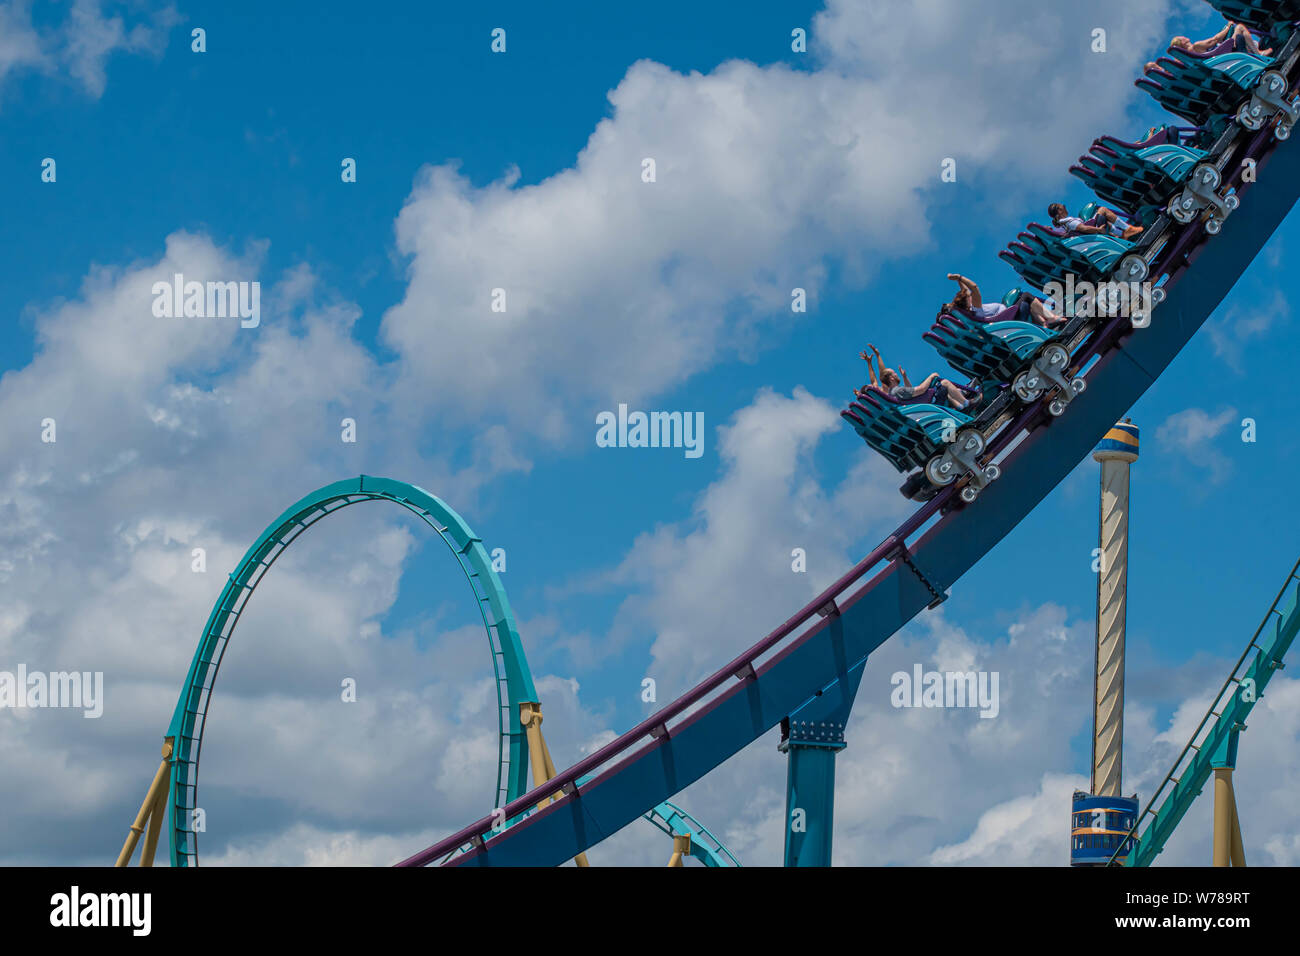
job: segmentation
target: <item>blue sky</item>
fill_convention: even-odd
[[[857,353],[869,340],[918,378],[939,364],[921,338],[957,270],[997,295],[1019,280],[995,253],[1051,201],[1091,198],[1065,170],[1097,134],[1134,138],[1164,116],[1130,81],[1171,34],[1209,35],[1218,28],[1207,4],[1099,0],[1051,12],[1025,0],[988,3],[978,16],[953,0],[928,0],[906,24],[865,3],[657,4],[651,14],[593,2],[569,5],[563,19],[529,4],[392,4],[355,19],[307,4],[99,3],[0,3],[10,43],[0,47],[0,303],[0,513],[10,515],[0,579],[0,660],[105,670],[112,706],[94,729],[53,717],[11,736],[11,821],[24,832],[8,862],[106,859],[143,789],[188,658],[226,573],[265,524],[313,487],[360,472],[411,480],[448,500],[508,562],[508,586],[562,765],[644,716],[640,679],[655,674],[664,701],[773,627],[866,552],[907,513],[895,476],[834,415],[865,375]],[[491,739],[487,659],[451,562],[401,515],[342,516],[294,549],[241,630],[205,755],[205,799],[216,820],[204,851],[225,862],[387,862],[480,814]],[[1061,861],[1068,809],[1058,799],[1087,767],[1097,466],[1087,460],[957,587],[941,612],[920,618],[868,668],[841,772],[839,848],[843,862]],[[1130,414],[1144,434],[1134,478],[1129,612],[1130,778],[1150,789],[1174,751],[1160,733],[1205,706],[1295,558],[1294,447],[1284,415],[1293,320],[1285,283],[1300,227],[1292,214],[1217,313]],[[943,772],[917,755],[978,731],[949,715],[930,725],[880,709],[894,664],[989,661],[1034,694],[989,757]],[[783,765],[767,737],[682,797],[686,806],[754,863],[779,860]],[[129,311],[131,284],[171,274],[173,265],[264,285],[262,326],[193,328]],[[596,448],[594,415],[618,405],[704,413],[706,453]],[[323,717],[341,668],[359,668],[381,691],[362,728]],[[434,821],[416,799],[362,812],[381,752],[404,764],[398,783],[443,796]],[[1246,827],[1252,860],[1296,863],[1295,812]],[[1296,709],[1260,715],[1241,749],[1262,766],[1295,735]],[[66,786],[50,752],[85,763],[93,786],[51,811],[30,795]],[[606,861],[659,861],[654,836],[619,836]],[[909,767],[888,786],[866,773],[893,755]],[[943,793],[915,827],[904,819],[920,793]],[[504,322],[484,305],[497,285],[513,296]],[[44,415],[60,420],[56,452],[37,442]],[[1033,838],[987,834],[1009,812]],[[210,574],[187,574],[194,546],[208,549]],[[341,417],[357,417],[361,441],[338,443]],[[808,550],[808,575],[789,575],[790,548]],[[1109,29],[1110,53],[1088,51],[1093,26]],[[794,285],[811,292],[806,315],[787,308]],[[657,156],[659,182],[639,182],[644,155]],[[268,722],[301,729],[264,746]],[[790,51],[793,28],[809,30],[809,53]],[[937,177],[945,156],[958,158],[957,183]],[[190,52],[189,30],[207,30],[207,53]],[[342,158],[357,159],[357,183],[339,181]],[[1068,646],[1068,667],[1032,647]],[[57,159],[57,183],[39,180],[45,156]],[[507,29],[507,53],[488,49],[496,26]],[[1240,441],[1244,417],[1258,421],[1258,441]],[[1044,693],[1065,666],[1070,692]],[[1185,860],[1209,856],[1189,837]],[[375,737],[406,737],[390,754]]]

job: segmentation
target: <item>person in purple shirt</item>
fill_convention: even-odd
[[[940,311],[951,313],[954,308],[964,309],[984,319],[993,319],[1005,312],[1016,311],[1018,316],[1007,315],[1003,318],[1024,318],[1026,310],[1032,323],[1051,330],[1069,321],[1065,317],[1055,313],[1038,297],[1025,293],[1015,305],[984,304],[979,286],[972,280],[959,274],[948,274],[947,278],[958,283],[959,289],[952,301],[943,305]]]

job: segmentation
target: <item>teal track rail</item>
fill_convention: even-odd
[[[269,569],[293,540],[321,519],[346,507],[366,501],[390,501],[419,516],[448,545],[474,592],[491,648],[498,700],[499,743],[496,806],[502,806],[527,792],[528,753],[526,738],[518,717],[520,703],[539,702],[510,605],[482,542],[457,513],[437,497],[413,485],[390,479],[363,476],[329,484],[295,502],[263,531],[232,574],[214,606],[193,659],[166,735],[174,739],[174,757],[171,774],[170,849],[172,866],[198,865],[197,834],[192,826],[197,794],[202,738],[221,661],[248,600]]]
[[[1231,737],[1246,729],[1246,719],[1274,673],[1284,666],[1283,660],[1300,627],[1300,564],[1298,560],[1263,620],[1183,750],[1135,823],[1130,835],[1135,835],[1149,817],[1150,821],[1139,840],[1130,865],[1149,866],[1164,848],[1167,841],[1205,785],[1218,757],[1226,752]],[[1111,866],[1118,862],[1112,857]]]
[[[669,801],[665,801],[645,814],[644,818],[670,836],[691,835],[690,855],[699,860],[707,867],[721,868],[740,867],[740,863],[727,847],[703,825],[684,810]]]
[[[392,501],[419,516],[448,546],[474,592],[491,649],[498,702],[498,763],[495,807],[500,807],[526,793],[528,782],[528,743],[519,718],[521,703],[539,701],[506,592],[481,541],[459,514],[442,500],[417,486],[390,479],[363,476],[330,484],[298,500],[261,533],[230,577],[213,609],[193,659],[167,734],[174,739],[174,761],[172,766],[170,848],[172,866],[190,866],[198,864],[197,834],[190,825],[197,802],[198,772],[203,733],[219,668],[231,637],[253,591],[288,545],[318,520],[345,507],[367,501]],[[692,833],[691,854],[709,866],[740,866],[728,849],[686,811],[666,801],[644,816],[669,835]]]

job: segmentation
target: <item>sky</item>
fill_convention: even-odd
[[[104,714],[0,708],[0,864],[101,864],[113,860],[157,764],[160,741],[212,605],[246,548],[293,501],[328,482],[365,473],[409,481],[443,498],[507,561],[504,575],[561,768],[645,717],[644,677],[665,703],[772,629],[867,553],[910,512],[898,475],[837,417],[865,376],[857,352],[871,342],[918,378],[940,364],[921,336],[960,271],[997,296],[1019,279],[995,254],[1053,200],[1077,207],[1091,198],[1066,169],[1103,132],[1130,139],[1166,117],[1131,81],[1174,33],[1207,37],[1219,28],[1210,6],[1190,0],[1029,0],[861,2],[654,5],[568,4],[563,18],[529,3],[385,4],[363,12],[308,3],[0,2],[0,670],[104,672]],[[367,503],[325,520],[286,552],[248,606],[222,668],[203,751],[204,864],[390,864],[490,811],[497,727],[491,665],[472,599],[444,548],[402,509]],[[837,768],[835,861],[852,865],[1064,865],[1071,790],[1087,787],[1099,467],[1088,457],[982,562],[869,660]],[[1130,413],[1144,440],[1132,477],[1125,790],[1149,796],[1224,679],[1296,558],[1295,447],[1290,431],[1288,255],[1300,242],[1293,212],[1210,320]],[[1300,864],[1300,682],[1276,675],[1242,739],[1236,785],[1250,864]],[[774,730],[675,798],[751,866],[781,862],[785,767]],[[1000,714],[891,707],[891,674],[914,667],[998,671]],[[260,321],[154,315],[152,286],[175,275],[261,283]],[[703,414],[704,451],[597,447],[596,415],[619,407]],[[589,853],[593,865],[662,865],[672,847],[651,825],[637,822]],[[1195,806],[1160,862],[1209,863],[1209,797]],[[791,311],[791,289],[806,289],[807,312]],[[791,549],[806,550],[807,572],[791,571]]]

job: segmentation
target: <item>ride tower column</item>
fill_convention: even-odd
[[[865,665],[865,659],[781,722],[782,737],[777,749],[787,754],[787,802],[785,832],[784,865],[788,867],[824,867],[831,866],[836,755],[847,746],[844,733]]]
[[[1091,792],[1099,796],[1119,796],[1121,792],[1128,552],[1130,499],[1130,465],[1138,459],[1139,435],[1138,428],[1126,420],[1112,428],[1093,452],[1093,458],[1101,464],[1098,587],[1094,684],[1094,727],[1092,751]]]
[[[1108,861],[1136,818],[1137,796],[1122,797],[1122,763],[1130,487],[1130,467],[1139,457],[1139,429],[1127,419],[1111,428],[1092,453],[1101,466],[1098,561],[1097,566],[1097,602],[1090,793],[1076,791],[1072,803],[1071,865],[1101,865]],[[1126,856],[1132,846],[1126,846],[1121,857]]]

